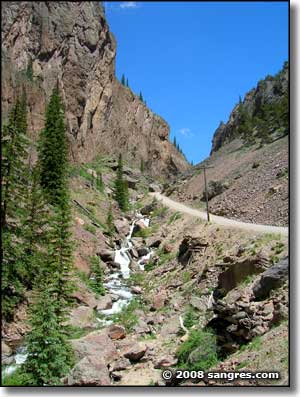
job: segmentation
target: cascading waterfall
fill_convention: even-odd
[[[107,317],[120,312],[123,308],[129,304],[133,296],[133,295],[126,283],[125,280],[130,277],[130,269],[129,267],[131,260],[129,252],[128,252],[133,245],[131,241],[134,228],[136,222],[139,221],[147,227],[150,225],[150,219],[144,217],[141,213],[136,213],[135,218],[131,225],[129,233],[126,237],[121,248],[115,251],[115,257],[114,262],[120,266],[120,270],[113,273],[108,277],[104,285],[111,294],[118,297],[110,309],[101,310],[99,312]],[[143,256],[138,262],[140,269],[144,271],[144,265],[150,258],[153,253],[151,250],[147,255]],[[110,320],[97,318],[101,325],[107,325],[112,324]]]
[[[111,325],[113,321],[109,319],[109,316],[121,312],[123,308],[129,304],[132,299],[133,295],[125,280],[130,277],[130,270],[129,266],[131,261],[130,255],[128,251],[132,248],[133,244],[131,240],[134,228],[136,222],[139,221],[147,227],[150,225],[150,219],[145,217],[139,213],[135,213],[135,219],[131,225],[129,233],[126,237],[121,248],[115,251],[115,257],[114,262],[120,266],[119,270],[109,275],[104,285],[111,294],[115,296],[115,300],[111,308],[99,311],[99,313],[105,315],[105,318],[97,318],[97,321],[103,326],[107,326]],[[15,355],[11,357],[12,361],[12,364],[5,366],[1,373],[3,378],[15,372],[19,366],[23,364],[26,360],[28,355],[24,346],[20,346],[16,351]],[[145,263],[147,263],[154,251],[150,251],[138,260],[139,269],[144,270]]]

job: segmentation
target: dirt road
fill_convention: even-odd
[[[239,228],[245,230],[253,231],[261,233],[274,233],[283,235],[288,236],[288,227],[282,227],[266,225],[246,223],[210,214],[210,221],[217,224],[228,227]],[[160,201],[166,206],[173,210],[188,214],[195,217],[205,220],[207,220],[206,212],[201,211],[187,206],[183,204],[177,202],[161,194],[161,193],[156,192],[154,193],[149,193],[154,197],[155,197]]]

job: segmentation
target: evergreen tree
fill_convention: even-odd
[[[26,337],[28,357],[21,370],[31,379],[30,384],[35,386],[52,385],[59,385],[61,379],[69,370],[74,363],[72,348],[66,338],[65,334],[61,332],[62,325],[60,320],[56,313],[59,308],[59,301],[53,301],[53,284],[47,279],[41,284],[37,284],[34,294],[34,299],[33,303],[30,307],[30,320],[31,330]]]
[[[67,147],[66,132],[63,107],[59,93],[57,88],[55,88],[52,93],[46,112],[46,118],[45,127],[41,133],[39,145],[39,156],[41,185],[48,197],[49,203],[54,204],[60,200],[59,195],[65,186],[67,173]]]
[[[48,220],[47,227],[47,235],[43,258],[43,265],[39,272],[34,292],[36,297],[31,308],[30,317],[31,330],[27,337],[28,358],[24,367],[25,373],[33,379],[36,385],[50,384],[58,384],[61,377],[67,373],[73,361],[72,350],[65,336],[65,325],[72,303],[71,294],[74,288],[71,281],[73,257],[72,255],[73,247],[70,237],[71,212],[69,201],[69,194],[66,177],[67,159],[66,141],[63,114],[59,97],[57,90],[54,90],[46,112],[46,125],[39,149],[39,162],[41,169],[40,178],[46,198],[51,206],[51,215]],[[51,157],[47,149],[46,144],[57,148]],[[62,164],[63,170],[59,173],[56,164]],[[54,178],[58,175],[60,181],[52,181],[50,177]],[[51,165],[49,174],[46,173],[49,165]],[[56,117],[53,112],[55,108],[57,110]],[[60,141],[62,145],[56,145]]]
[[[174,147],[177,148],[176,136],[174,136],[173,143]]]
[[[125,85],[125,76],[126,75],[122,74],[121,83],[124,87]]]
[[[118,203],[119,206],[122,211],[126,211],[128,209],[129,205],[129,200],[128,187],[127,183],[123,178],[123,166],[122,157],[120,153],[119,157],[118,162],[117,176],[115,182],[115,198]]]
[[[25,203],[28,181],[28,169],[26,164],[28,145],[28,140],[26,136],[27,125],[26,116],[26,96],[23,94],[22,98],[17,100],[10,113],[8,122],[2,129],[2,168],[1,222],[2,242],[1,258],[2,268],[2,314],[4,319],[11,320],[16,305],[23,300],[25,291],[24,284],[24,280],[26,277],[26,268],[24,265],[24,237],[23,226],[26,215],[26,208]]]
[[[26,288],[32,288],[34,280],[38,277],[44,265],[45,247],[49,238],[48,229],[48,224],[50,216],[50,208],[47,204],[44,197],[43,192],[39,183],[39,169],[37,165],[29,173],[29,179],[27,195],[25,198],[24,207],[26,210],[26,215],[22,221],[22,225],[24,244],[24,253],[23,260],[26,271],[26,277],[22,282],[26,284]]]
[[[139,99],[143,102],[144,101],[143,97],[142,92],[140,92],[139,97]]]
[[[97,295],[105,295],[105,288],[103,284],[104,280],[103,270],[101,266],[100,258],[97,256],[93,256],[91,259],[91,270],[92,272],[91,277],[89,281],[89,286],[92,291]]]
[[[126,77],[126,87],[129,87],[128,77],[127,79]]]
[[[109,207],[109,208],[106,221],[106,224],[108,232],[109,235],[112,236],[114,232],[114,226],[113,219],[112,206],[111,201]]]
[[[59,302],[57,309],[57,314],[61,321],[65,321],[72,303],[71,294],[73,290],[73,285],[70,280],[70,278],[73,268],[72,266],[73,262],[73,245],[71,241],[71,233],[70,229],[71,221],[71,211],[69,203],[69,194],[67,189],[65,189],[59,195],[60,199],[59,203],[53,208],[53,215],[50,221],[51,227],[49,233],[48,256],[45,269],[46,275],[50,274],[53,291],[53,299]]]

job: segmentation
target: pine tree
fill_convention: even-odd
[[[127,79],[126,77],[126,87],[129,87],[128,77]]]
[[[53,215],[50,221],[51,228],[49,234],[48,255],[45,272],[51,275],[51,281],[53,288],[53,299],[59,302],[57,310],[57,315],[62,321],[66,320],[72,301],[71,294],[73,290],[73,285],[70,280],[70,278],[73,268],[73,245],[71,241],[71,233],[70,229],[71,221],[71,211],[69,203],[69,194],[66,188],[60,194],[60,200],[57,205],[53,208]]]
[[[54,385],[59,385],[61,379],[69,370],[74,363],[73,354],[71,346],[67,340],[65,334],[61,332],[62,325],[60,319],[56,313],[59,308],[59,301],[53,301],[52,283],[46,278],[42,284],[37,284],[34,293],[34,301],[30,308],[30,320],[31,330],[26,337],[28,357],[21,370],[31,379],[30,384],[35,386]]]
[[[26,207],[24,204],[26,196],[28,181],[28,169],[26,163],[28,152],[28,140],[26,136],[27,127],[26,100],[25,93],[22,98],[17,100],[10,113],[8,122],[2,129],[2,184],[1,207],[1,221],[2,243],[1,257],[2,269],[2,314],[4,319],[11,320],[16,305],[23,300],[25,291],[24,284],[24,280],[27,276],[24,264],[24,239],[23,226],[26,215]]]
[[[91,259],[91,270],[92,272],[91,277],[89,281],[89,286],[92,291],[97,295],[105,295],[105,288],[103,284],[104,280],[103,270],[101,266],[101,262],[99,257],[94,255]]]
[[[128,186],[126,181],[124,181],[123,176],[123,166],[122,157],[120,153],[119,157],[118,162],[117,176],[115,182],[115,198],[118,203],[119,206],[122,211],[126,211],[128,209],[129,205],[129,201]]]
[[[41,185],[48,197],[50,203],[55,205],[59,200],[59,195],[65,185],[67,170],[67,147],[66,132],[63,107],[59,93],[57,88],[55,88],[52,93],[46,112],[46,118],[45,127],[41,133],[39,145],[39,156],[41,179]]]
[[[144,101],[143,97],[142,92],[140,92],[139,97],[139,99],[143,102]]]
[[[38,277],[44,265],[45,247],[49,239],[48,230],[48,223],[51,215],[49,205],[46,203],[43,192],[40,185],[40,177],[38,165],[29,172],[29,179],[27,195],[25,198],[24,207],[26,210],[26,215],[22,221],[22,226],[24,245],[24,255],[23,260],[26,271],[26,279],[23,280],[27,288],[32,288],[34,280]]]
[[[174,147],[177,148],[176,136],[174,136],[173,143]]]
[[[50,384],[58,384],[61,377],[67,373],[73,360],[71,348],[65,337],[65,325],[72,302],[71,295],[73,288],[71,280],[73,258],[72,254],[73,248],[70,229],[71,219],[70,200],[66,177],[67,159],[66,141],[63,114],[61,104],[57,90],[54,90],[46,112],[46,124],[39,148],[40,179],[46,199],[51,207],[51,213],[47,225],[47,237],[45,243],[43,266],[40,270],[36,282],[34,303],[31,308],[30,319],[31,329],[27,338],[27,346],[29,355],[24,368],[25,373],[33,379],[36,385]],[[56,151],[51,156],[46,145],[56,147]],[[60,173],[56,167],[60,163],[63,168]],[[58,180],[51,180],[50,177],[54,178],[58,176]],[[50,164],[49,174],[46,173]],[[57,112],[55,117],[54,108]],[[59,141],[62,145],[57,145]]]
[[[114,225],[113,220],[112,205],[110,201],[110,203],[109,208],[106,221],[107,230],[109,235],[112,236],[114,232]]]
[[[125,76],[126,75],[122,74],[121,83],[124,87],[125,85]]]

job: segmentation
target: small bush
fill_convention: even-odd
[[[198,316],[195,310],[192,306],[189,306],[189,307],[186,313],[185,312],[184,321],[183,320],[185,327],[190,328],[198,323],[199,319],[198,320]]]
[[[85,230],[86,230],[95,235],[96,234],[96,230],[97,230],[95,226],[88,224],[84,224],[84,226]]]
[[[174,222],[182,217],[182,215],[178,212],[174,212],[176,213],[172,214],[168,222],[168,225],[172,224]]]
[[[0,386],[36,386],[34,380],[30,375],[23,373],[22,368],[23,367],[20,367],[13,373],[4,377],[2,375],[2,385]]]
[[[114,323],[117,323],[125,327],[126,331],[129,332],[131,331],[133,327],[137,324],[139,319],[138,315],[133,312],[138,309],[143,309],[143,307],[141,303],[138,299],[133,299],[128,305],[124,307],[122,311],[119,313],[114,314],[111,318]]]
[[[91,262],[92,278],[89,279],[88,283],[88,287],[97,295],[105,295],[105,289],[103,285],[103,271],[100,264],[101,262],[99,257],[95,255],[91,258]]]
[[[218,363],[217,348],[216,339],[215,335],[209,332],[201,330],[193,330],[189,335],[188,340],[182,343],[177,353],[178,361],[178,367],[183,369],[194,370],[202,370],[204,371],[214,366]]]

